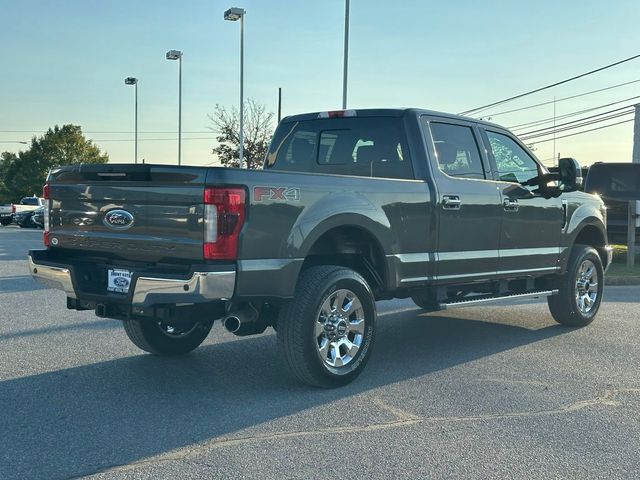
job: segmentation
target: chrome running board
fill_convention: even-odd
[[[461,300],[449,302],[444,302],[439,304],[439,310],[445,310],[470,306],[488,304],[504,301],[508,301],[526,299],[543,298],[558,294],[558,289],[551,290],[537,291],[520,294],[512,294],[504,296],[483,296],[480,298],[472,298],[468,300]]]

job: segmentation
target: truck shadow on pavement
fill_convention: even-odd
[[[47,289],[47,287],[35,282],[30,275],[13,275],[15,276],[0,277],[0,293],[7,293],[30,292],[30,291]],[[25,265],[25,271],[26,269],[26,263]]]
[[[532,330],[521,326],[441,316],[421,316],[417,309],[390,315],[380,319],[378,336],[372,358],[363,375],[352,384],[337,390],[317,390],[297,384],[288,375],[280,358],[275,336],[268,335],[206,345],[187,356],[179,358],[162,358],[144,354],[0,382],[0,478],[66,478],[87,475],[221,437],[232,437],[241,431],[361,394],[383,386],[426,375],[521,346],[545,340],[572,330],[555,325]],[[211,335],[219,334],[221,326],[217,324]]]

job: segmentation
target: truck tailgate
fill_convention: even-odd
[[[206,168],[153,165],[112,165],[83,165],[58,169],[51,172],[49,179],[50,213],[51,217],[49,240],[52,249],[64,250],[70,253],[82,251],[82,256],[106,256],[113,260],[175,263],[189,261],[203,261],[203,195],[206,173]]]

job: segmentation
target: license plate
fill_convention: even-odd
[[[120,269],[108,269],[108,280],[107,291],[117,293],[121,293],[125,294],[128,293],[130,284],[131,283],[132,273],[131,271]]]

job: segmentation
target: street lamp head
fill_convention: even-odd
[[[224,12],[224,19],[227,20],[232,21],[236,21],[243,17],[245,15],[245,11],[243,8],[233,7]]]
[[[169,60],[177,60],[181,58],[182,56],[182,52],[177,50],[171,50],[166,53],[166,59]]]
[[[127,77],[126,79],[125,77],[124,83],[127,85],[133,85],[137,84],[138,80],[137,78],[133,77]]]

